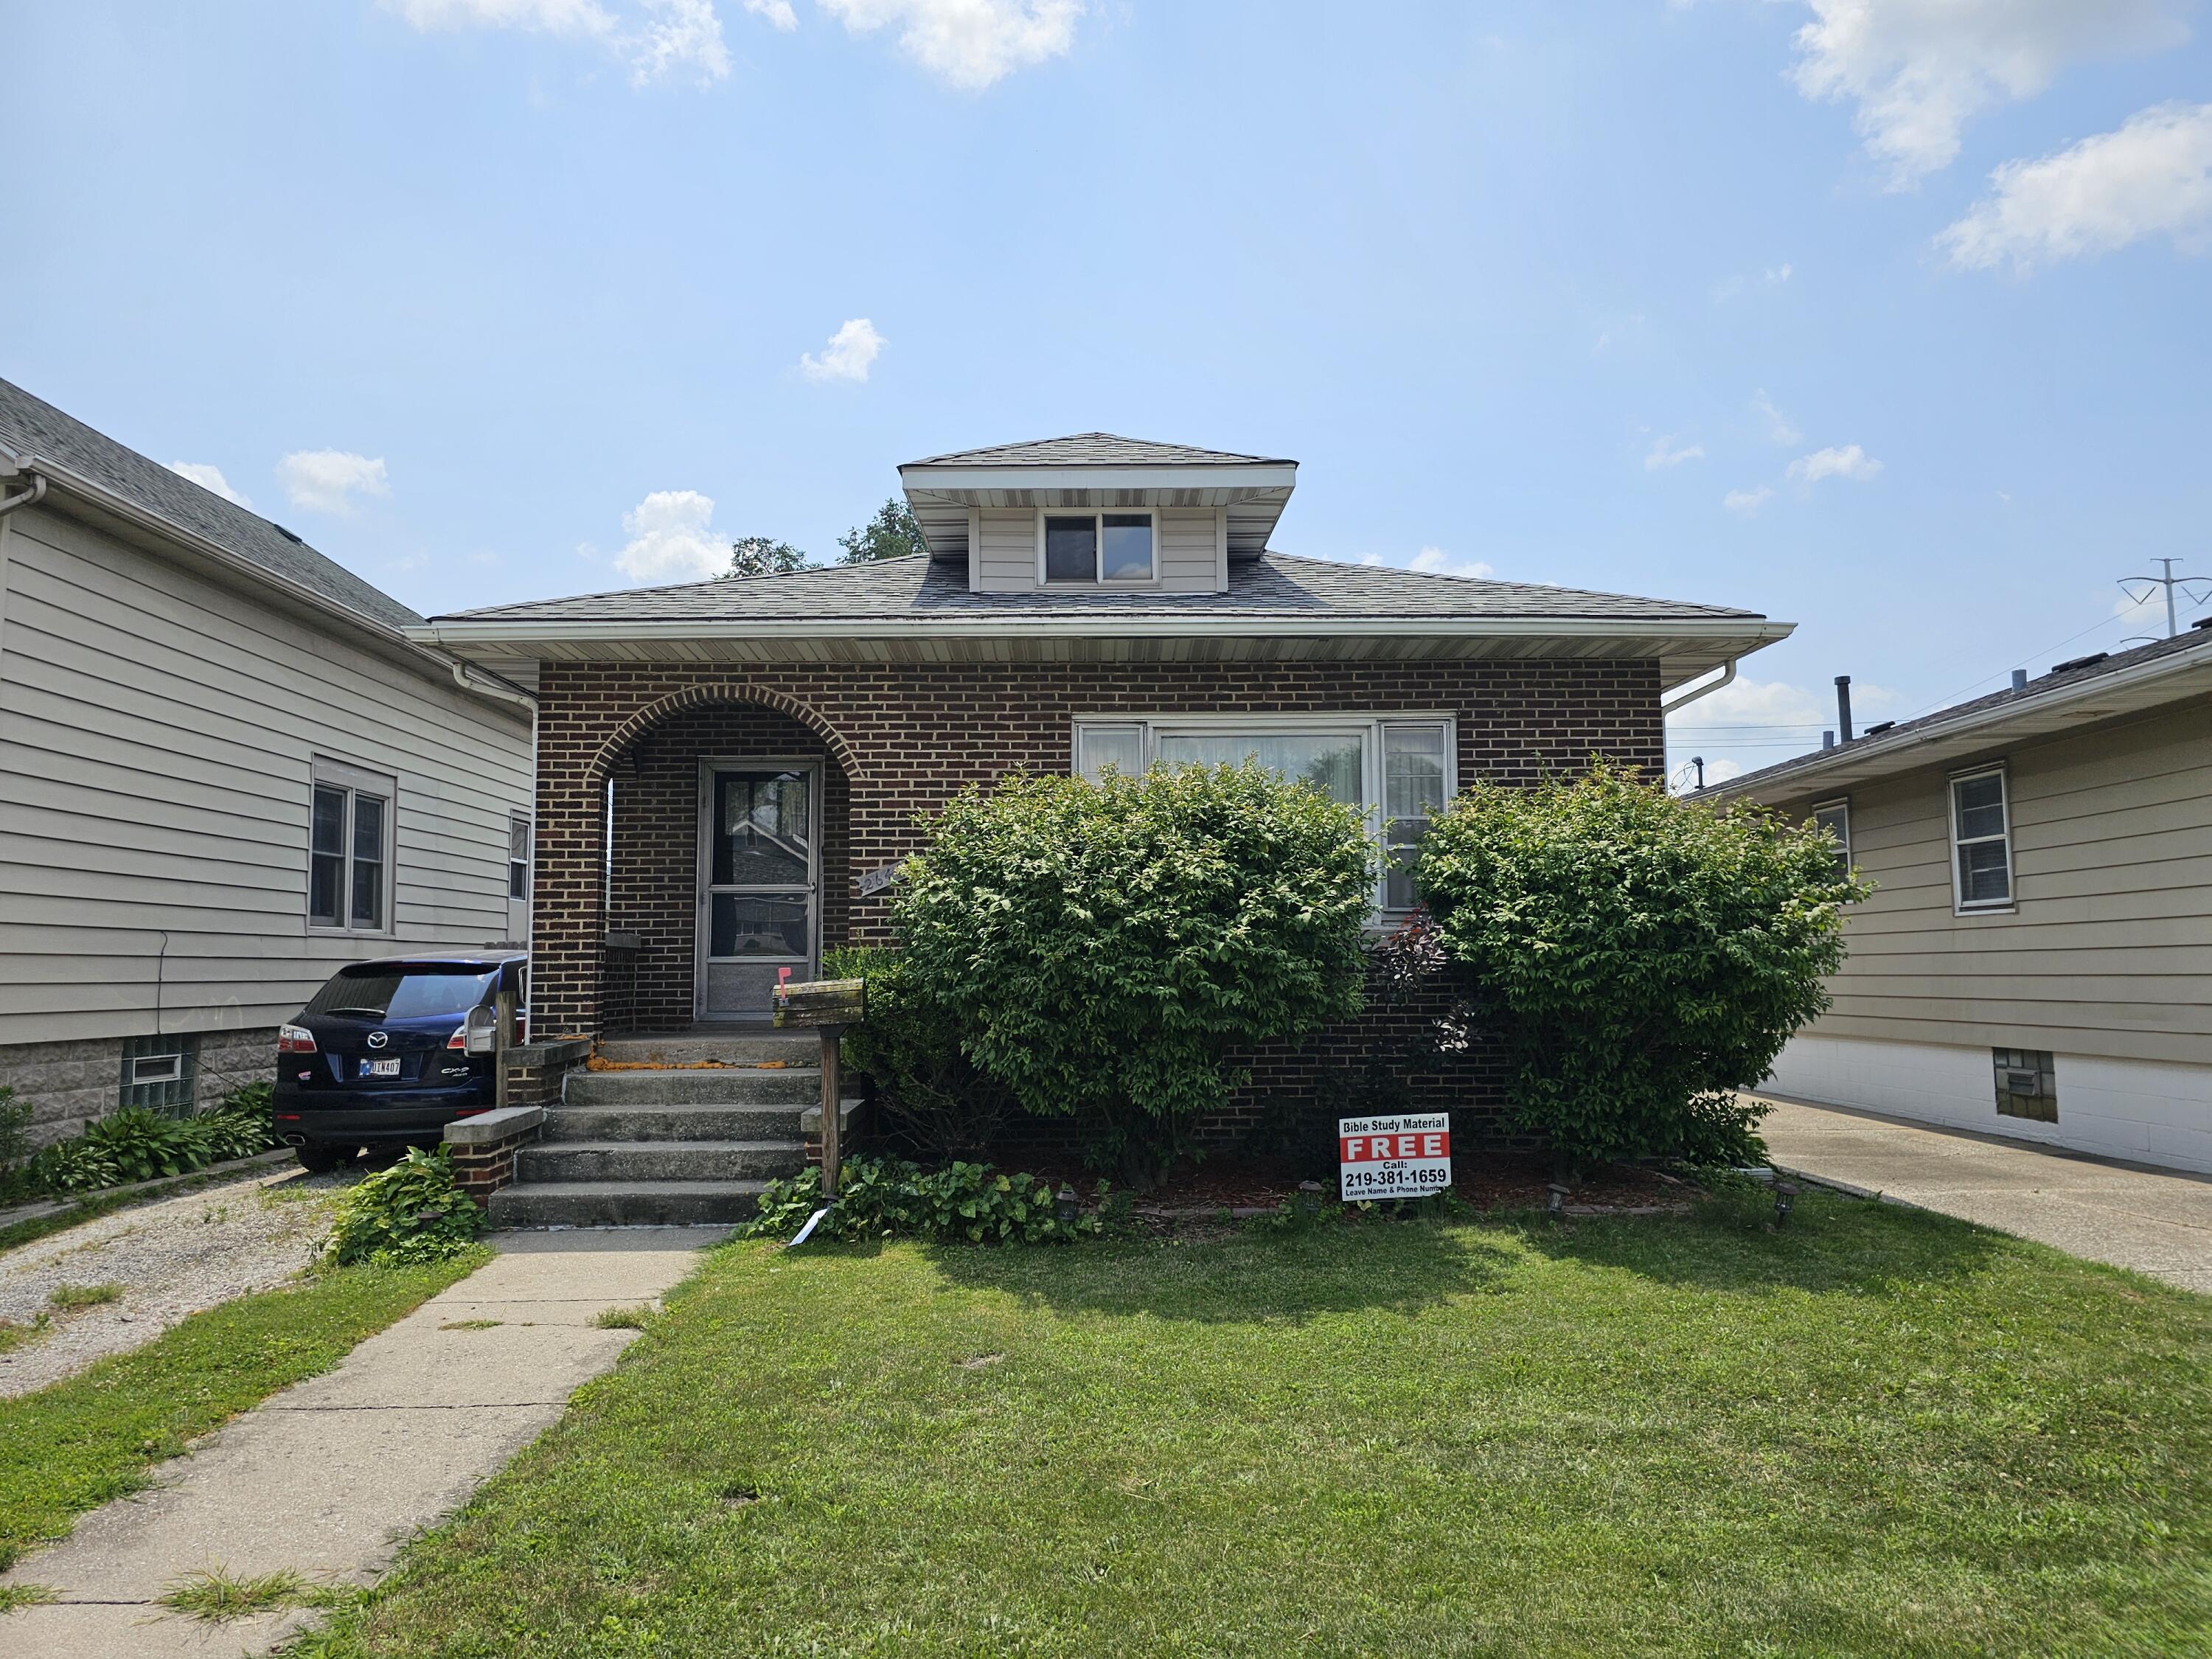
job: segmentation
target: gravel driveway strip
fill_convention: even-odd
[[[139,1348],[191,1314],[246,1294],[283,1284],[309,1264],[329,1227],[335,1195],[358,1176],[350,1174],[309,1176],[295,1169],[121,1211],[0,1256],[0,1319],[28,1325],[42,1312],[50,1315],[47,1330],[0,1357],[0,1397],[20,1395],[58,1382],[103,1357]],[[51,1300],[58,1286],[118,1285],[119,1299],[71,1312],[55,1312]]]

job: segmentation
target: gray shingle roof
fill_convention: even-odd
[[[1252,562],[1232,565],[1228,592],[1199,594],[1073,592],[977,594],[968,591],[965,570],[921,556],[743,580],[724,580],[525,603],[459,613],[469,620],[529,622],[666,622],[817,621],[829,623],[964,615],[1272,617],[1324,617],[1459,620],[1489,618],[1759,619],[1757,613],[1724,607],[1336,562],[1270,552]]]
[[[1859,754],[1869,738],[1898,739],[1933,726],[1993,711],[2056,690],[2067,689],[2148,663],[2194,651],[2212,655],[2212,617],[2172,637],[2060,669],[2057,666],[2016,690],[2008,688],[1904,721],[1887,723],[1879,731],[1861,730],[1851,743],[1813,751],[1717,783],[1703,793],[1741,794],[1761,783]]]
[[[420,621],[419,616],[287,532],[103,434],[11,383],[0,380],[0,443],[19,453],[41,457],[222,547],[252,564],[310,590],[325,599],[398,629]]]
[[[941,454],[904,464],[912,466],[1069,466],[1097,465],[1152,466],[1242,465],[1296,465],[1294,461],[1128,438],[1100,431],[1051,439],[1028,441]]]

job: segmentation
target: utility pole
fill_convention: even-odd
[[[2160,557],[2152,560],[2162,567],[2161,575],[2139,575],[2119,579],[2119,584],[2133,605],[2147,604],[2154,589],[2163,589],[2167,638],[2172,638],[2179,632],[2175,594],[2177,587],[2191,605],[2203,603],[2208,594],[2212,594],[2212,579],[2177,578],[2172,573],[2172,565],[2184,561],[2174,557]],[[2132,584],[2143,584],[2139,592]]]
[[[1703,757],[1692,757],[1692,763],[1696,769],[1697,780],[1696,787],[1701,791],[1705,786],[1705,763]]]

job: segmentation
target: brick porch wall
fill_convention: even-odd
[[[825,857],[825,944],[884,939],[889,918],[884,897],[854,897],[854,878],[910,854],[921,841],[915,821],[969,782],[988,784],[1006,771],[1066,772],[1076,718],[1114,714],[1449,712],[1457,719],[1459,777],[1521,783],[1581,769],[1593,752],[1660,772],[1665,753],[1655,664],[1534,661],[1399,664],[913,665],[767,667],[545,664],[540,678],[533,1011],[547,1036],[602,1032],[601,942],[609,926],[641,933],[634,1018],[640,1025],[690,1018],[697,759],[710,754],[827,754],[833,853]],[[1331,1070],[1358,1060],[1378,1014],[1298,1046],[1270,1045],[1255,1056],[1255,1084],[1231,1117],[1246,1122],[1287,1092],[1322,1107]],[[1461,1106],[1494,1097],[1495,1066],[1477,1059],[1431,1082],[1435,1094]],[[604,888],[606,778],[616,776],[616,850],[612,918]]]

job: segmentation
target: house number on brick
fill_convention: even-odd
[[[902,865],[894,862],[867,872],[856,878],[855,890],[859,896],[868,897],[886,890],[896,881]]]
[[[1340,1190],[1345,1201],[1419,1196],[1440,1191],[1451,1185],[1449,1113],[1340,1119]]]

